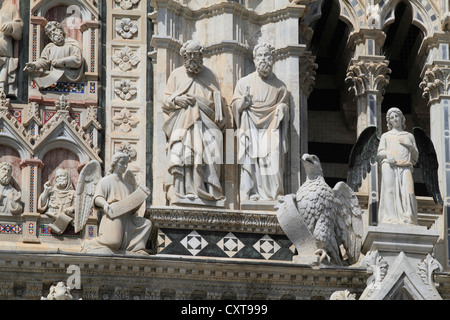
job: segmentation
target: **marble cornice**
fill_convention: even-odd
[[[194,10],[173,0],[166,0],[162,1],[158,0],[152,0],[151,5],[157,11],[161,8],[163,8],[187,19],[193,19],[198,20],[229,13],[235,14],[245,18],[255,24],[262,24],[273,23],[287,19],[300,19],[306,12],[306,6],[302,5],[290,5],[285,8],[279,9],[269,12],[265,12],[260,14],[253,10],[248,9],[237,3],[223,2],[196,10]],[[152,15],[152,19],[156,16]]]
[[[138,283],[151,286],[153,280],[162,279],[207,281],[212,285],[216,282],[235,282],[243,285],[247,284],[260,285],[268,284],[282,286],[318,286],[323,287],[364,288],[368,275],[365,268],[357,267],[313,267],[292,262],[274,261],[260,261],[256,262],[245,260],[241,261],[225,258],[208,258],[158,255],[142,257],[130,256],[104,256],[84,254],[0,251],[0,266],[4,275],[13,273],[24,280],[28,277],[45,281],[52,279],[59,281],[68,278],[67,270],[69,266],[74,265],[80,267],[81,285],[103,285],[102,281],[105,276],[116,279],[115,285],[121,285],[119,281],[134,287]],[[0,275],[0,284],[7,280]]]
[[[275,212],[244,211],[236,210],[204,209],[196,209],[177,207],[148,207],[147,212],[149,218],[152,222],[154,227],[163,228],[195,229],[227,231],[244,232],[280,234],[284,234],[278,222]]]

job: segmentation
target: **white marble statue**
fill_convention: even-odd
[[[7,162],[2,162],[0,165],[0,214],[17,214],[22,213],[23,205],[21,199],[21,192],[17,190],[13,187],[10,184],[12,177],[12,165]]]
[[[405,118],[402,112],[397,108],[390,108],[386,115],[388,131],[382,135],[380,141],[378,149],[378,157],[381,162],[381,175],[382,173],[379,213],[379,223],[388,223],[417,224],[417,217],[418,207],[414,192],[413,167],[418,161],[419,152],[415,140],[414,135],[404,130],[405,126]]]
[[[170,204],[179,199],[195,200],[200,199],[213,203],[224,198],[221,182],[221,170],[223,147],[221,143],[225,121],[223,114],[223,103],[216,77],[211,70],[203,65],[202,51],[204,47],[196,41],[190,40],[183,45],[180,52],[184,60],[184,66],[175,69],[170,75],[165,89],[162,109],[166,115],[166,120],[162,128],[167,137],[168,167],[168,176],[165,188]]]
[[[356,196],[349,186],[344,182],[338,182],[333,189],[325,182],[321,165],[318,157],[314,155],[304,154],[302,160],[307,177],[305,182],[301,185],[296,194],[290,194],[278,199],[277,210],[277,217],[281,227],[287,236],[296,247],[298,256],[294,259],[298,262],[316,264],[326,263],[336,265],[351,265],[356,263],[360,257],[363,230],[361,209]],[[344,255],[341,249],[341,244],[345,250]]]
[[[289,105],[290,95],[284,83],[272,72],[275,56],[275,50],[271,45],[264,43],[255,46],[253,53],[256,71],[238,81],[231,103],[235,120],[238,130],[238,162],[241,166],[240,183],[240,200],[275,200],[284,194],[283,178],[285,157],[288,147],[287,140],[290,110]]]
[[[423,129],[415,127],[412,133],[405,131],[405,117],[400,109],[393,107],[388,110],[386,117],[388,130],[378,139],[377,134],[377,128],[372,126],[362,131],[351,152],[347,182],[355,192],[361,187],[363,181],[373,165],[378,161],[381,168],[381,181],[378,211],[378,223],[385,224],[396,224],[417,225],[418,208],[414,190],[413,170],[415,166],[420,168],[429,194],[433,197],[435,203],[443,203],[440,193],[437,173],[438,165],[436,153],[432,142]]]
[[[93,206],[96,211],[102,211],[103,215],[100,222],[98,237],[83,242],[81,251],[85,253],[108,254],[147,254],[145,247],[151,231],[151,223],[149,219],[135,215],[139,208],[150,194],[150,190],[141,185],[137,185],[134,175],[131,171],[127,170],[130,157],[127,153],[116,152],[112,157],[111,162],[111,166],[109,174],[102,178],[96,183],[95,190],[93,197]],[[86,187],[91,188],[92,184]]]
[[[19,61],[14,56],[14,41],[19,41],[22,37],[23,21],[22,21],[18,10],[11,0],[0,0],[0,91],[4,91],[6,95],[13,96],[17,96],[17,88],[16,75]]]
[[[44,190],[39,198],[37,207],[39,212],[44,213],[48,216],[54,219],[54,222],[48,225],[54,233],[60,235],[65,231],[70,222],[73,224],[73,220],[75,209],[75,204],[76,192],[73,187],[70,172],[66,169],[61,168],[56,170],[53,188],[50,181],[47,181],[44,185]]]
[[[81,80],[83,73],[83,66],[84,64],[81,50],[77,41],[66,36],[64,29],[60,23],[55,21],[49,21],[45,28],[45,32],[51,41],[43,50],[40,57],[36,62],[27,62],[24,71],[28,72],[39,87],[40,88],[47,88],[59,81],[64,81],[73,83]]]
[[[60,281],[55,285],[53,285],[50,287],[48,295],[46,297],[42,297],[41,300],[73,300],[73,296],[70,292],[70,288],[66,286],[64,282]]]

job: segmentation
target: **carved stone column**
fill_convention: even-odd
[[[421,77],[423,79],[419,86],[423,89],[423,96],[429,99],[428,105],[430,109],[430,137],[435,147],[439,164],[438,175],[441,195],[444,201],[444,225],[448,226],[448,222],[450,211],[450,117],[450,62],[447,56],[447,60],[436,60],[426,65],[423,69]],[[448,231],[447,226],[447,231],[443,232],[447,247],[449,242]],[[445,259],[447,266],[450,264],[448,253],[444,250]],[[447,51],[449,45],[446,43]]]
[[[106,86],[110,89],[106,91],[105,116],[105,169],[109,168],[112,155],[119,150],[123,151],[123,145],[127,145],[138,151],[129,164],[129,169],[135,174],[138,184],[146,184],[146,173],[147,155],[145,151],[147,146],[146,132],[147,128],[147,98],[149,89],[146,77],[147,63],[148,58],[147,53],[147,24],[148,14],[147,1],[106,1],[107,7],[106,24],[107,28],[106,45],[106,55],[111,58],[106,60]],[[143,217],[145,210],[143,205],[139,211],[139,215]]]
[[[381,104],[383,99],[384,87],[389,83],[389,78],[388,74],[392,71],[388,68],[388,62],[384,56],[379,55],[384,38],[379,30],[366,29],[368,30],[361,30],[359,34],[353,38],[355,49],[355,56],[350,62],[347,72],[346,82],[350,85],[350,90],[354,92],[356,104],[357,122],[356,131],[358,136],[368,126],[378,126],[378,134],[381,134]],[[378,171],[377,164],[373,164],[372,168],[367,182],[363,183],[360,192],[365,193],[369,195],[368,207],[369,213],[369,224],[377,224],[378,198]]]
[[[44,165],[41,160],[33,158],[24,160],[19,164],[22,170],[22,174],[26,177],[30,177],[28,181],[24,181],[23,190],[29,190],[28,197],[24,198],[22,195],[22,200],[27,199],[29,200],[24,202],[23,225],[22,229],[23,231],[23,242],[34,243],[40,243],[38,236],[38,222],[40,215],[37,211],[37,203],[39,196],[38,181],[40,181],[41,172]]]

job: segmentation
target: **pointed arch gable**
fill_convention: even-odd
[[[62,116],[49,127],[47,132],[44,133],[36,143],[35,148],[35,155],[40,158],[51,149],[60,148],[71,150],[78,156],[80,163],[87,162],[91,160],[96,160],[101,163],[103,162],[94,149],[90,147],[87,141],[82,138],[84,133],[77,131],[73,124],[69,123],[66,117]]]

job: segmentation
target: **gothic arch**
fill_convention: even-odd
[[[439,31],[440,26],[438,9],[436,9],[430,1],[416,0],[405,1],[403,0],[396,0],[392,1],[381,1],[382,6],[380,6],[381,15],[381,25],[383,29],[388,25],[394,22],[395,18],[394,13],[397,6],[401,1],[412,8],[412,24],[419,28],[423,32],[426,37],[432,36],[435,32]]]

